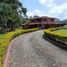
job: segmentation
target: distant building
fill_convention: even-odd
[[[42,28],[40,29],[49,28],[62,26],[65,24],[60,24],[59,21],[59,19],[50,17],[44,16],[43,17],[39,17],[28,20],[30,21],[28,22],[24,24],[23,23],[23,28]]]

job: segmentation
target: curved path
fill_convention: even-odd
[[[14,39],[11,44],[12,45],[11,48],[10,52],[11,56],[11,62],[9,66],[10,67],[67,67],[67,51],[65,51],[59,48],[54,45],[53,45],[49,42],[44,39],[43,40],[42,34],[43,36],[43,32],[41,29],[40,31],[32,32],[33,33],[24,34]]]

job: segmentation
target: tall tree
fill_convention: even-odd
[[[0,26],[5,27],[3,26],[12,27],[10,28],[17,26],[20,19],[22,19],[22,17],[26,17],[26,15],[27,9],[22,6],[24,5],[20,2],[18,1],[20,0],[0,0],[0,19],[1,23],[0,21]]]

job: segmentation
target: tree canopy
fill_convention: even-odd
[[[10,27],[12,30],[12,28],[17,26],[20,21],[21,20],[23,20],[21,19],[26,17],[27,8],[24,8],[22,3],[20,2],[18,1],[20,0],[0,0],[0,27],[4,28],[5,27]]]

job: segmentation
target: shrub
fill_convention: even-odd
[[[5,54],[6,54],[7,48],[9,45],[9,44],[13,38],[14,38],[22,34],[34,31],[38,30],[38,28],[33,28],[35,29],[22,30],[17,29],[14,31],[6,33],[2,39],[0,41],[0,67],[2,67],[3,63],[3,59]]]
[[[52,28],[44,30],[44,35],[47,36],[47,37],[59,42],[66,44],[67,44],[67,34],[63,33],[61,33],[57,32],[58,31],[64,29],[62,30],[67,30],[66,28]],[[56,31],[56,32],[55,32],[55,31]]]

